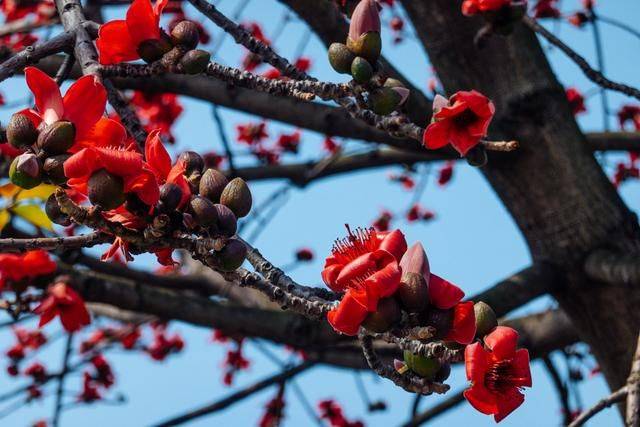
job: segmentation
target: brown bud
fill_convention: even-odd
[[[200,180],[199,187],[199,194],[215,203],[219,202],[224,189],[228,184],[229,182],[226,176],[222,173],[215,169],[207,169]]]
[[[169,52],[172,48],[171,44],[165,39],[161,38],[162,39],[149,39],[142,42],[138,45],[137,52],[138,54],[145,62],[150,63],[154,62],[162,58],[165,53]]]
[[[217,223],[218,218],[216,209],[211,201],[203,197],[199,196],[193,196],[190,202],[190,207],[193,213],[194,217],[198,224],[204,227],[208,227],[213,226]]]
[[[436,333],[436,338],[441,339],[447,335],[453,324],[453,309],[444,310],[431,307],[425,312],[421,313],[422,325],[435,327]]]
[[[179,155],[178,160],[184,162],[186,170],[185,174],[187,177],[191,175],[195,172],[201,173],[204,168],[205,163],[203,158],[197,153],[193,151],[185,151]]]
[[[428,286],[426,281],[422,275],[416,273],[404,272],[397,292],[401,302],[406,311],[411,312],[420,312],[425,309],[429,301]]]
[[[101,169],[92,174],[88,181],[88,198],[93,205],[98,205],[106,210],[111,210],[117,208],[125,202],[126,197],[124,191],[124,184],[122,178],[112,174],[104,169]]]
[[[50,155],[65,154],[74,143],[76,131],[75,130],[75,126],[70,121],[58,121],[45,127],[40,133],[37,140],[37,146],[48,154]]]
[[[233,211],[237,218],[241,218],[245,216],[250,212],[252,204],[252,196],[249,188],[245,181],[241,178],[234,178],[224,189],[220,198],[220,202],[228,207]]]
[[[126,199],[124,207],[128,211],[138,216],[143,217],[149,214],[150,206],[143,202],[140,198],[136,193],[130,193],[126,195]]]
[[[11,164],[9,170],[9,177],[12,183],[24,189],[30,189],[36,187],[42,182],[41,173],[42,168],[38,159],[33,153],[25,153],[16,157]]]
[[[67,179],[64,173],[64,162],[71,156],[68,154],[61,154],[46,158],[43,165],[43,170],[49,180],[54,184],[60,185],[66,183]]]
[[[67,226],[71,224],[71,221],[69,217],[61,211],[60,207],[54,194],[51,194],[47,200],[45,204],[45,212],[51,221],[55,223],[63,226]]]
[[[424,357],[425,356],[416,355],[407,350],[406,349],[403,353],[405,363],[409,369],[418,375],[432,382],[441,369],[441,364],[437,359]]]
[[[198,45],[199,39],[199,32],[197,24],[191,21],[183,20],[175,25],[171,31],[171,39],[174,45],[180,45],[189,50],[194,49]]]
[[[183,196],[183,192],[181,188],[174,183],[166,183],[160,187],[160,203],[158,207],[159,211],[167,213],[175,211],[178,207]]]
[[[374,73],[373,68],[369,62],[365,59],[361,57],[356,57],[351,65],[351,74],[354,79],[357,83],[363,84],[367,82],[372,78]]]
[[[368,314],[362,324],[367,330],[378,333],[386,332],[401,320],[401,311],[398,302],[392,297],[388,298],[379,299],[378,304],[377,311]]]
[[[219,234],[226,237],[232,237],[236,233],[237,229],[237,219],[235,215],[227,206],[220,204],[214,204],[217,212],[217,222],[216,227]]]
[[[195,49],[196,50],[191,50],[185,53],[181,59],[180,63],[187,74],[198,74],[203,73],[206,69],[208,65],[210,60],[210,56],[209,52],[203,50]]]
[[[356,56],[349,50],[347,46],[341,43],[332,43],[328,50],[328,57],[330,64],[334,70],[338,72],[338,73],[347,74],[351,73],[352,64]]]
[[[231,239],[226,244],[217,254],[217,267],[224,271],[230,272],[238,269],[243,263],[246,258],[247,250],[246,246],[240,241],[235,239]]]
[[[492,308],[487,304],[481,301],[474,304],[474,311],[476,323],[476,336],[481,338],[490,333],[494,329],[498,326],[498,323],[496,315]]]
[[[469,150],[465,156],[468,164],[475,167],[482,167],[486,165],[488,160],[486,150],[483,145],[480,143]]]
[[[18,148],[22,148],[33,145],[36,141],[38,136],[38,132],[34,124],[25,114],[16,113],[11,116],[6,129],[6,136],[9,143]]]
[[[442,383],[448,379],[451,373],[451,365],[448,363],[443,363],[441,367],[438,371],[434,379],[434,381]]]

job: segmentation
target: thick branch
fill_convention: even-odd
[[[620,254],[604,250],[599,250],[590,255],[585,262],[585,271],[592,279],[614,285],[622,285],[635,286],[640,285],[640,254],[636,253]]]

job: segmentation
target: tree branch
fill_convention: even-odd
[[[585,262],[585,271],[589,277],[595,280],[609,284],[616,285],[624,285],[631,286],[640,285],[640,257],[638,253],[633,253],[621,254],[605,250],[598,250],[590,255]]]
[[[624,400],[627,395],[627,386],[624,386],[601,400],[596,404],[592,407],[582,413],[576,418],[573,421],[568,427],[578,427],[584,424],[591,418],[603,410],[615,404]]]

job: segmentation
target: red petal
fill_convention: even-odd
[[[26,67],[25,72],[26,82],[34,96],[36,106],[40,115],[46,122],[50,124],[60,119],[64,113],[63,103],[59,88],[55,81],[42,71],[34,67]]]
[[[344,266],[336,279],[336,283],[338,287],[346,287],[354,280],[366,275],[370,272],[376,270],[377,264],[377,258],[373,253],[369,252],[358,257]]]
[[[70,157],[64,163],[64,172],[66,177],[71,178],[76,178],[81,179],[89,176],[96,170],[100,168],[100,164],[97,152],[91,148],[84,148]],[[73,187],[74,182],[68,184]]]
[[[98,154],[101,166],[111,173],[122,177],[137,174],[142,170],[143,164],[142,157],[140,153],[132,151],[120,150],[116,149],[96,148],[95,150]]]
[[[513,328],[502,326],[498,326],[489,334],[484,339],[485,345],[492,350],[493,356],[496,360],[513,359],[515,356],[518,338],[518,334]]]
[[[146,40],[159,38],[159,18],[154,12],[150,0],[134,0],[127,12],[126,17],[126,23],[128,30],[135,47]]]
[[[473,302],[463,302],[458,304],[454,307],[453,324],[451,329],[445,338],[446,341],[454,341],[461,344],[468,344],[473,341],[476,331],[475,315]]]
[[[107,98],[106,90],[96,77],[91,75],[87,75],[82,77],[72,84],[66,93],[63,99],[64,113],[63,117],[72,122],[75,126],[77,133],[82,134],[86,132],[97,123],[102,116],[105,109]]]
[[[523,387],[532,387],[532,379],[531,375],[530,368],[529,354],[527,349],[518,349],[516,353],[515,357],[512,363],[513,375],[521,379],[517,385]]]
[[[369,308],[370,311],[375,311],[377,308],[377,300],[380,298],[389,297],[395,293],[400,283],[401,277],[401,273],[398,265],[395,261],[388,264],[367,278],[365,282],[367,292],[371,293],[375,298],[375,306]]]
[[[399,262],[407,249],[407,243],[403,233],[397,229],[385,235],[378,249],[385,250],[393,255],[396,259]]]
[[[332,310],[327,315],[327,319],[334,329],[347,335],[353,336],[357,334],[360,325],[367,315],[367,311],[357,299],[353,297],[351,291],[348,291],[343,298],[338,306]]]
[[[516,388],[511,388],[507,394],[500,395],[502,397],[497,401],[498,407],[498,411],[494,416],[495,422],[500,422],[521,405],[524,401],[524,395]]]
[[[483,382],[488,368],[488,363],[487,358],[490,356],[487,351],[483,348],[481,344],[476,342],[465,347],[465,362],[466,376],[469,381],[476,382]]]
[[[452,146],[463,156],[467,154],[470,149],[479,144],[481,137],[470,134],[468,128],[460,129],[452,127],[450,135],[450,141]]]
[[[431,273],[429,281],[429,296],[431,304],[440,309],[449,309],[455,306],[459,302],[461,301],[464,296],[464,292],[460,288],[436,275]]]
[[[423,135],[423,144],[426,148],[431,149],[437,149],[441,148],[445,146],[449,143],[449,133],[451,128],[450,124],[446,121],[437,121],[430,124],[426,129]]]
[[[154,12],[154,14],[159,18],[163,11],[168,2],[168,0],[157,0],[153,8]]]
[[[124,188],[126,192],[131,192],[136,193],[141,200],[146,204],[153,207],[159,200],[159,189],[157,181],[153,172],[144,169],[137,175],[131,175],[125,178]]]
[[[77,134],[75,143],[70,151],[75,152],[83,148],[90,147],[123,147],[127,137],[125,128],[118,122],[114,120],[105,117],[101,117],[95,125],[82,134]]]
[[[160,138],[160,130],[153,130],[148,136],[145,145],[145,157],[146,161],[159,179],[160,177],[162,181],[167,180],[169,174],[171,169],[171,159]]]
[[[485,388],[483,382],[477,382],[472,385],[472,387],[464,391],[464,396],[473,407],[480,412],[487,415],[496,414],[498,411],[498,397]]]
[[[137,52],[137,44],[132,40],[127,27],[126,21],[122,20],[115,20],[106,23],[100,27],[99,36],[96,43],[99,53],[99,62],[104,65],[135,60],[140,58]]]
[[[343,292],[346,287],[343,283],[343,286],[338,285],[337,280],[341,270],[344,266],[341,264],[334,264],[324,268],[321,274],[323,280],[325,284],[335,292]]]

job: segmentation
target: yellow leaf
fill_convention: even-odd
[[[1,210],[0,213],[0,230],[2,230],[10,220],[11,217],[8,211],[6,210]]]
[[[13,213],[24,219],[34,225],[38,227],[44,228],[48,230],[53,230],[53,225],[51,221],[43,210],[38,205],[30,204],[25,205],[20,205],[12,208]]]
[[[15,200],[35,199],[39,199],[44,201],[55,191],[56,187],[52,185],[46,184],[42,184],[34,188],[20,191],[17,196]]]
[[[10,182],[0,186],[0,197],[7,198],[11,198],[21,190],[21,188],[17,186]]]

